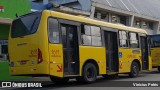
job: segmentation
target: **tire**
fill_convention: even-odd
[[[83,67],[82,77],[77,78],[77,81],[83,81],[85,83],[92,83],[96,81],[97,77],[97,69],[95,65],[91,63],[87,63],[84,67],[84,69]]]
[[[139,66],[137,62],[133,62],[131,66],[131,70],[129,74],[129,77],[132,78],[137,77],[139,74],[139,70],[140,72],[139,67]]]
[[[57,84],[63,84],[68,82],[69,80],[69,78],[60,78],[52,76],[50,76],[51,81]]]
[[[160,73],[160,66],[158,66],[158,70]]]

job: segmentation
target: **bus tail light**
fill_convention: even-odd
[[[43,62],[43,59],[41,50],[38,48],[38,64]]]

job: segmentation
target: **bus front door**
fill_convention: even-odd
[[[119,68],[118,63],[118,48],[117,37],[117,33],[116,32],[112,32],[106,31],[104,32],[105,42],[106,51],[106,55],[107,63],[106,61],[107,68],[107,72],[118,72],[118,66]]]
[[[148,55],[149,57],[148,53],[149,51],[148,46],[147,37],[140,36],[142,37],[140,37],[141,39],[141,44],[142,58],[142,69],[144,70],[148,70],[149,66],[149,60]]]
[[[77,26],[64,24],[61,24],[62,38],[63,48],[63,52],[64,68],[64,76],[71,75],[77,75],[79,72],[79,50],[78,37]]]

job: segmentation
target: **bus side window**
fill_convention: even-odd
[[[125,31],[119,31],[119,43],[120,47],[128,47],[127,32]]]
[[[101,34],[100,27],[95,26],[83,25],[82,24],[81,35],[82,41],[82,45],[89,45],[92,46],[90,45],[95,46],[102,46]]]
[[[49,41],[52,43],[60,43],[60,39],[59,28],[59,24],[57,19],[49,18],[48,23],[49,36],[48,34],[49,38]]]
[[[82,45],[91,45],[91,30],[90,32],[91,28],[89,25],[81,25],[81,36],[82,42],[81,40]]]
[[[102,40],[101,36],[101,32],[100,27],[95,26],[91,26],[91,30],[92,40],[92,45],[95,46],[102,46],[102,41],[101,38]]]
[[[138,39],[139,41],[138,34],[136,33],[130,32],[129,35],[130,43],[129,43],[131,48],[139,48],[139,43]]]

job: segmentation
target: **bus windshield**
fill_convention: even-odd
[[[32,13],[21,17],[13,21],[11,29],[11,37],[13,38],[20,37],[32,34],[36,32],[40,22],[41,12],[34,12],[36,13]]]
[[[151,46],[154,47],[160,47],[160,35],[154,35],[149,37],[151,37]]]

